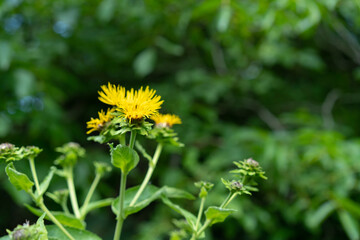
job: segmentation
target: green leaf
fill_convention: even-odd
[[[9,180],[13,186],[14,185],[18,190],[25,190],[26,192],[30,192],[32,191],[32,187],[34,184],[26,175],[22,173],[17,171],[14,166],[13,163],[9,163],[6,167],[5,171],[8,176]]]
[[[115,147],[117,148],[113,148],[113,144],[109,144],[109,145],[111,149],[111,159],[112,163],[115,167],[120,168],[123,174],[128,174],[132,169],[136,167],[139,161],[139,157],[136,151],[127,146],[122,145],[120,144]]]
[[[136,194],[140,186],[133,187],[126,190],[124,203],[125,213],[125,217],[132,214],[138,212],[149,205],[152,202],[163,197],[170,198],[175,198],[196,199],[193,195],[183,190],[169,187],[164,185],[161,189],[153,185],[147,185],[137,201],[133,206],[129,206],[132,200]],[[117,215],[119,210],[119,198],[116,198],[112,204],[112,208],[113,212]]]
[[[194,230],[196,225],[196,218],[193,214],[186,210],[182,208],[178,205],[171,202],[168,198],[164,197],[163,196],[162,200],[164,204],[165,204],[175,211],[183,216],[186,220],[191,228]]]
[[[153,48],[150,48],[146,49],[139,54],[134,61],[133,65],[135,72],[138,76],[142,77],[146,76],[152,72],[154,68],[156,59],[156,52]]]
[[[125,195],[124,205],[125,211],[125,216],[135,213],[141,210],[147,206],[152,202],[157,199],[161,197],[162,190],[155,186],[151,185],[147,185],[146,187],[137,201],[136,204],[130,207],[129,205],[136,194],[140,186],[133,187],[126,190]],[[119,198],[117,198],[113,201],[112,208],[113,212],[117,215],[119,211]]]
[[[359,233],[357,221],[353,218],[349,212],[342,210],[338,212],[339,218],[344,230],[345,230],[346,234],[348,235],[349,239],[354,240],[358,240],[360,235]]]
[[[114,199],[112,198],[106,198],[108,199],[104,199],[89,203],[89,204],[85,210],[81,210],[86,212],[84,213],[86,214],[91,211],[95,209],[96,209],[112,205],[112,204],[114,201]]]
[[[7,235],[8,236],[4,236],[0,238],[0,240],[11,240],[9,236]]]
[[[227,209],[211,206],[205,212],[206,219],[211,221],[211,225],[219,222],[223,222],[230,214],[236,211],[236,210],[231,209]]]
[[[40,185],[40,193],[38,193],[38,196],[42,196],[47,190],[51,181],[56,170],[57,170],[56,167],[52,167],[50,171],[46,177],[45,178]]]
[[[305,221],[306,225],[310,228],[316,229],[315,228],[319,227],[320,224],[335,210],[337,206],[333,201],[329,201],[324,203],[316,210],[317,211],[311,213],[306,216]]]
[[[85,223],[82,221],[81,221],[72,215],[68,214],[66,214],[63,212],[51,211],[51,212],[58,221],[62,224],[66,226],[67,226],[79,229],[85,229]],[[41,210],[33,207],[27,204],[25,204],[25,207],[36,216],[41,216],[44,212]],[[49,217],[46,214],[45,219],[51,221]]]
[[[68,232],[77,240],[101,240],[101,238],[93,233],[89,232],[89,231],[65,227]],[[50,226],[46,226],[48,233],[49,240],[61,240],[68,239],[66,235],[55,225],[48,225]]]
[[[183,198],[191,200],[194,200],[195,198],[192,194],[188,193],[188,192],[181,189],[174,188],[166,186],[165,186],[161,188],[162,192],[162,195],[168,198]]]

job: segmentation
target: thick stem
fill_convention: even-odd
[[[126,183],[127,175],[122,173],[121,176],[120,190],[119,203],[119,212],[117,216],[117,222],[114,236],[114,240],[119,240],[121,236],[121,232],[123,223],[125,219],[123,209],[124,205],[125,193]]]
[[[163,145],[160,142],[157,147],[151,162],[149,162],[149,167],[145,177],[141,185],[136,194],[132,200],[130,204],[130,206],[133,206],[139,198],[149,182],[155,168],[162,150]]]
[[[81,219],[84,219],[86,215],[86,209],[89,203],[96,188],[101,178],[101,176],[100,174],[96,174],[96,175],[88,192],[84,202],[80,210],[81,214]]]
[[[36,172],[34,160],[34,158],[29,158],[29,162],[32,174],[35,184],[36,189],[37,191],[39,197],[40,195],[40,187]]]
[[[122,173],[121,176],[120,188],[119,203],[119,212],[117,218],[117,222],[113,240],[120,240],[122,228],[123,223],[125,219],[123,208],[124,208],[124,202],[125,196],[126,184],[127,174]],[[136,136],[136,132],[137,131],[133,130],[131,132],[129,144],[129,147],[132,148],[134,147]]]
[[[73,169],[71,166],[66,168],[66,174],[67,184],[68,186],[71,203],[73,209],[74,215],[75,213],[76,218],[80,219],[81,215],[79,209],[76,193],[73,178]]]
[[[131,131],[131,132],[129,144],[129,147],[132,148],[134,147],[136,136],[137,132],[134,130]]]

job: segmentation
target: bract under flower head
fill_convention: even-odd
[[[142,87],[138,90],[132,89],[126,93],[126,96],[121,104],[117,105],[118,107],[118,111],[130,122],[144,119],[145,118],[150,118],[150,117],[158,114],[158,110],[160,109],[163,101],[159,95],[155,95],[156,91],[147,87],[144,90]]]
[[[154,120],[157,127],[171,127],[175,124],[180,124],[182,123],[180,118],[176,115],[172,114],[159,114],[152,117],[150,118],[153,120]]]
[[[112,113],[116,110],[114,109],[108,109],[106,113],[102,110],[99,112],[98,113],[99,118],[91,118],[91,120],[87,122],[87,128],[89,128],[91,129],[87,131],[87,134],[89,134],[94,131],[98,131],[102,129],[106,123],[110,122],[114,116],[110,113]]]
[[[118,86],[108,83],[107,87],[106,85],[101,86],[102,91],[99,91],[99,100],[109,105],[116,106],[122,105],[121,104],[125,97],[125,88],[118,85]]]

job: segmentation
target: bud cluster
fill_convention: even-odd
[[[4,143],[0,144],[0,161],[10,162],[13,161],[17,161],[26,158],[35,158],[42,150],[39,148],[34,146],[20,147],[20,148],[10,143]]]

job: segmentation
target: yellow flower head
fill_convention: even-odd
[[[133,120],[140,120],[144,118],[150,118],[150,117],[158,114],[158,111],[161,107],[163,101],[159,95],[155,95],[156,91],[146,86],[145,91],[142,87],[138,90],[132,89],[126,93],[126,96],[122,102],[118,105],[118,109],[130,123]]]
[[[102,110],[99,112],[98,113],[99,118],[91,118],[91,120],[87,122],[87,128],[89,128],[91,129],[87,131],[87,134],[89,134],[94,131],[98,131],[102,129],[106,123],[110,122],[113,117],[115,117],[110,113],[112,113],[116,110],[114,109],[108,109],[106,113]]]
[[[182,123],[180,118],[176,115],[172,114],[159,114],[157,115],[152,117],[151,119],[155,121],[156,126],[163,127],[171,127],[175,124],[180,124]]]
[[[118,106],[119,106],[124,99],[125,97],[125,88],[120,86],[116,86],[112,84],[108,83],[108,86],[105,85],[101,86],[102,91],[99,91],[99,100],[109,105]]]
[[[148,118],[154,115],[158,114],[158,110],[160,109],[163,102],[160,96],[155,95],[156,91],[147,87],[144,90],[142,87],[138,90],[131,89],[130,91],[125,91],[124,87],[113,85],[109,83],[106,85],[101,86],[102,90],[98,92],[99,94],[99,100],[107,104],[112,105],[117,107],[117,111],[123,116],[131,122],[134,120],[140,120],[144,118]]]

